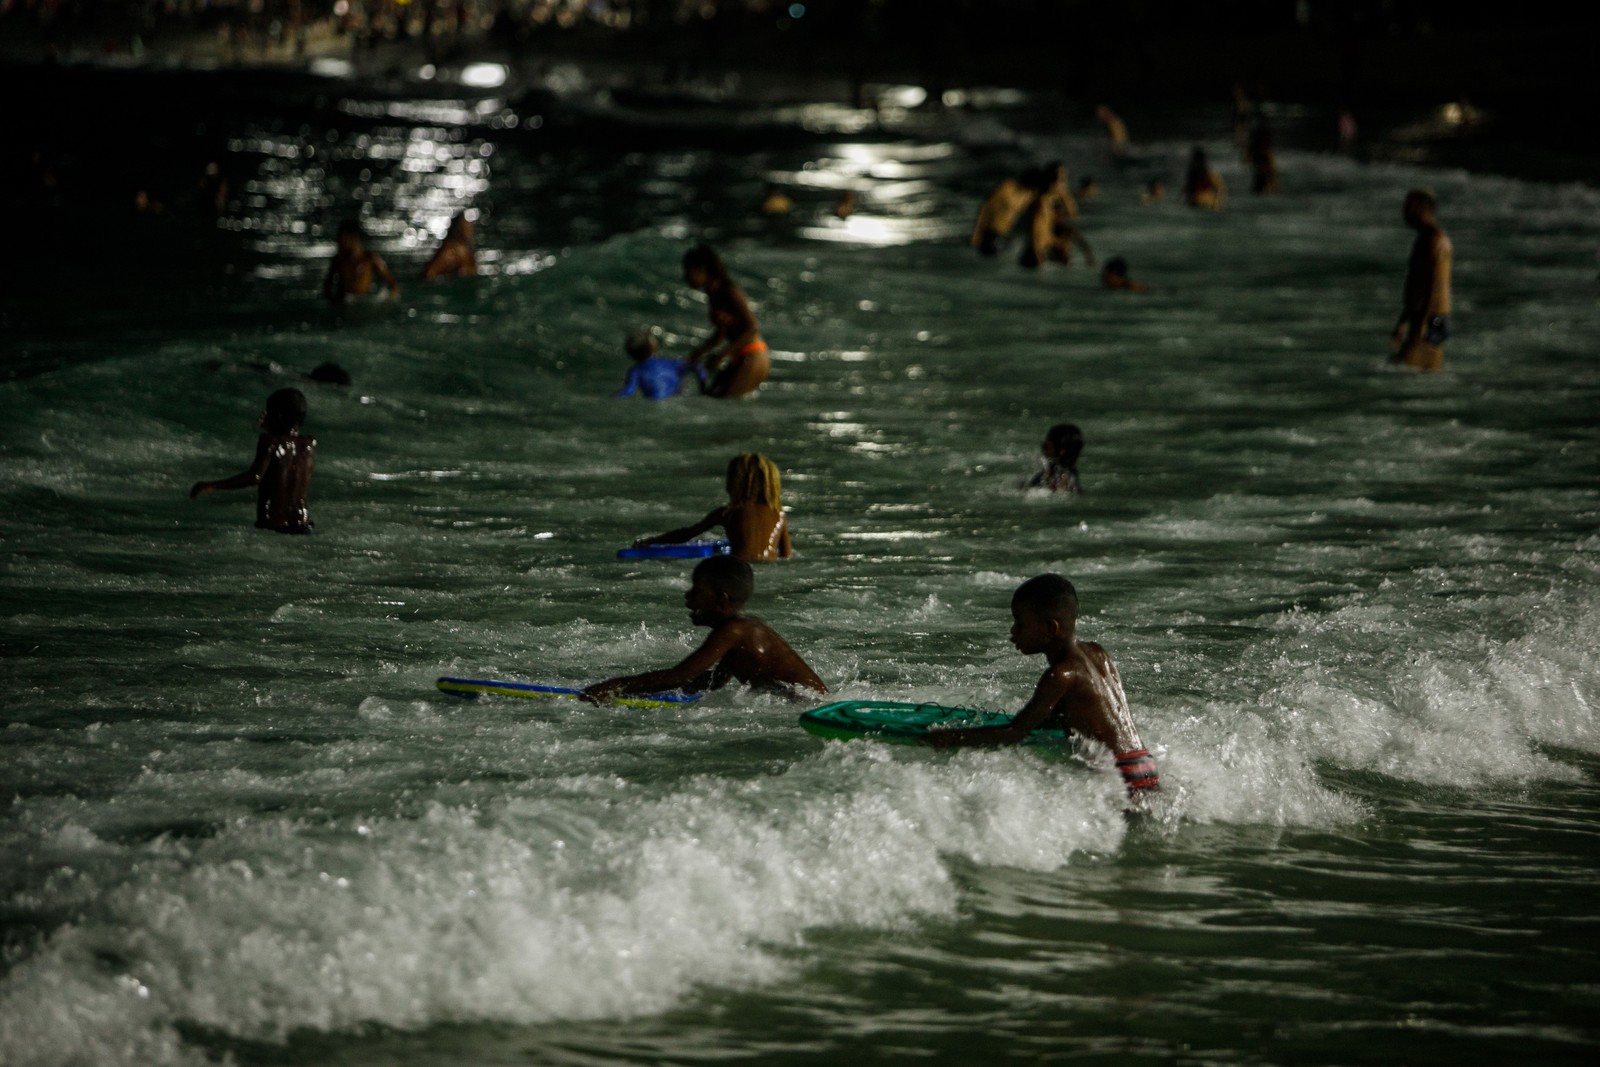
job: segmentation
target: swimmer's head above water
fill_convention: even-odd
[[[1041,445],[1041,453],[1061,467],[1075,467],[1083,448],[1084,441],[1080,430],[1075,424],[1056,424],[1049,429]]]
[[[282,388],[269,395],[259,419],[260,426],[270,434],[284,435],[297,430],[303,425],[308,410],[306,397],[300,390],[293,388]]]
[[[1047,628],[1053,623],[1059,627],[1058,633],[1069,641],[1073,639],[1078,611],[1078,601],[1075,590],[1070,581],[1057,574],[1043,574],[1024,582],[1014,593],[1011,605],[1016,624],[1013,628],[1013,640],[1024,653],[1031,654],[1037,649],[1022,648],[1022,642],[1018,642],[1019,632],[1030,628],[1029,623]]]
[[[753,594],[754,579],[752,567],[746,562],[733,556],[712,556],[700,562],[692,573],[691,586],[685,595],[685,602],[691,613],[691,619],[698,625],[709,625],[712,618],[738,614]]]
[[[724,281],[727,277],[726,268],[717,253],[708,244],[701,244],[692,248],[683,255],[682,266],[686,283],[692,288],[704,290],[710,283]]]
[[[625,340],[625,351],[635,362],[641,362],[648,359],[656,354],[660,347],[654,328],[638,328],[629,332]]]

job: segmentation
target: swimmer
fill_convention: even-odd
[[[770,354],[754,314],[742,290],[729,276],[721,260],[709,246],[701,244],[686,252],[682,261],[685,281],[692,288],[706,293],[713,334],[688,354],[687,362],[697,367],[703,364],[712,376],[703,389],[707,395],[723,398],[752,394],[770,374]]]
[[[1108,261],[1102,270],[1101,279],[1102,287],[1106,289],[1136,292],[1148,292],[1148,286],[1129,277],[1129,268],[1125,258],[1118,256]]]
[[[311,534],[313,525],[308,516],[306,499],[314,465],[316,444],[315,439],[299,434],[308,410],[305,396],[298,389],[284,388],[271,394],[257,420],[263,432],[259,436],[254,460],[246,470],[223,480],[195,483],[188,494],[192,499],[218,491],[258,486],[256,527],[288,534]]]
[[[1405,197],[1402,210],[1403,222],[1417,232],[1409,257],[1401,312],[1392,334],[1395,361],[1425,372],[1439,371],[1443,362],[1443,344],[1450,334],[1452,243],[1436,220],[1437,201],[1430,192],[1413,188]]]
[[[1276,194],[1279,190],[1277,165],[1272,146],[1272,134],[1266,120],[1262,119],[1251,132],[1245,155],[1252,169],[1252,192],[1258,194]]]
[[[652,537],[641,538],[633,543],[636,548],[654,544],[681,544],[715,527],[723,528],[729,539],[731,556],[748,561],[771,561],[790,558],[794,553],[786,516],[782,508],[780,475],[773,461],[758,453],[741,453],[729,462],[725,477],[728,503],[711,511],[699,522]]]
[[[858,201],[858,194],[852,190],[846,190],[841,193],[832,210],[833,215],[840,220],[846,220],[855,212]]]
[[[349,386],[353,383],[350,374],[338,364],[331,362],[325,362],[320,364],[307,374],[308,379],[321,383],[342,386]]]
[[[1078,206],[1066,186],[1066,168],[1057,161],[1042,167],[1039,179],[1041,191],[1030,212],[1027,244],[1018,260],[1023,267],[1036,268],[1045,262],[1070,263],[1073,244],[1081,247],[1090,266],[1094,263],[1093,249],[1070,222],[1078,213]]]
[[[1014,622],[1011,632],[1011,643],[1024,655],[1044,654],[1049,664],[1028,701],[1008,725],[936,731],[929,734],[926,742],[934,747],[986,746],[1014,744],[1037,728],[1055,728],[1069,731],[1074,738],[1099,743],[1112,753],[1130,796],[1148,795],[1160,790],[1156,763],[1140,741],[1115,664],[1099,644],[1076,640],[1078,601],[1072,583],[1057,574],[1044,574],[1026,581],[1014,594],[1011,605]]]
[[[1140,196],[1140,204],[1147,206],[1163,202],[1166,194],[1164,182],[1161,178],[1152,178],[1148,183],[1146,189]]]
[[[1053,491],[1062,491],[1074,495],[1083,493],[1076,465],[1084,444],[1081,431],[1074,424],[1057,424],[1049,429],[1042,443],[1039,460],[1041,469],[1025,484],[1025,488],[1041,487]]]
[[[477,265],[472,244],[475,231],[473,223],[463,211],[452,218],[445,238],[433,256],[422,270],[423,281],[443,277],[477,276]]]
[[[1105,105],[1101,104],[1096,107],[1095,117],[1105,129],[1109,148],[1114,157],[1123,156],[1126,152],[1129,138],[1125,123]]]
[[[765,185],[761,201],[759,202],[758,209],[761,214],[770,217],[779,217],[788,215],[793,209],[794,205],[792,200],[787,194],[783,186],[775,183],[769,183]]]
[[[382,257],[365,247],[365,234],[358,221],[348,220],[341,223],[338,229],[338,249],[331,259],[322,284],[322,291],[325,298],[336,304],[343,304],[349,296],[363,296],[372,293],[374,278],[382,281],[393,298],[399,296],[399,286]]]
[[[647,399],[656,400],[668,398],[677,395],[681,388],[684,371],[698,371],[687,362],[659,356],[659,344],[653,330],[638,329],[629,333],[625,341],[625,350],[633,362],[624,385],[613,395],[618,398],[631,396],[636,392],[642,392]]]
[[[1197,146],[1193,148],[1183,190],[1185,200],[1190,206],[1220,210],[1226,199],[1226,187],[1220,175],[1210,167],[1204,150]]]
[[[981,207],[968,243],[983,255],[992,256],[998,253],[999,240],[1009,234],[1017,221],[1034,202],[1041,190],[1039,172],[1031,171],[1017,177],[1004,180],[995,189]]]
[[[706,558],[695,567],[685,601],[692,623],[712,629],[703,643],[676,666],[645,673],[611,678],[585,688],[580,697],[597,705],[615,696],[674,690],[697,692],[722,688],[731,678],[756,688],[796,697],[828,692],[827,687],[790,645],[761,619],[742,613],[753,590],[753,570],[742,560],[724,556]]]

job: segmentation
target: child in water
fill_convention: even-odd
[[[334,304],[343,304],[351,296],[365,296],[372,292],[375,278],[382,281],[391,299],[399,296],[399,284],[380,255],[364,246],[365,235],[360,223],[350,220],[340,223],[337,234],[338,246],[323,279],[322,289],[324,297]]]
[[[1148,286],[1129,277],[1129,268],[1125,258],[1118,256],[1108,261],[1103,268],[1101,278],[1102,288],[1136,292],[1148,292]]]
[[[1072,424],[1057,424],[1049,429],[1042,443],[1040,458],[1041,469],[1025,484],[1025,488],[1042,487],[1052,491],[1064,491],[1070,494],[1082,493],[1076,463],[1083,447],[1083,438],[1080,429]]]
[[[672,690],[696,692],[721,688],[731,679],[766,690],[799,697],[801,689],[825,694],[828,688],[790,645],[761,619],[742,613],[753,590],[753,571],[747,562],[722,555],[702,560],[693,571],[691,585],[684,598],[693,624],[712,629],[703,644],[675,666],[636,675],[610,678],[584,689],[582,698],[598,704],[614,696]]]
[[[781,485],[779,473],[773,462],[759,453],[741,453],[729,462],[725,479],[729,503],[713,510],[697,523],[652,537],[641,538],[634,543],[635,548],[655,544],[683,543],[718,525],[726,531],[732,557],[747,561],[771,561],[792,556],[793,550],[786,518],[781,506]]]
[[[647,399],[657,400],[676,396],[681,388],[683,374],[687,371],[700,372],[701,368],[692,366],[687,362],[659,356],[659,345],[653,330],[637,329],[628,333],[625,343],[625,351],[634,362],[623,387],[612,395],[619,397],[627,397],[641,391]]]
[[[707,395],[718,397],[737,397],[754,392],[770,374],[770,352],[760,333],[759,325],[743,292],[729,276],[719,256],[709,246],[702,244],[687,251],[681,260],[685,281],[692,288],[706,293],[713,334],[689,354],[688,361],[698,367],[702,363],[713,376],[704,388]]]
[[[308,516],[306,498],[313,470],[316,444],[315,439],[299,434],[308,410],[305,396],[296,388],[284,388],[270,395],[258,419],[262,432],[258,438],[255,457],[249,468],[226,479],[210,482],[196,482],[189,494],[194,498],[214,492],[256,485],[258,489],[256,527],[289,534],[311,534],[313,525]]]
[[[1099,644],[1076,640],[1078,601],[1073,585],[1062,576],[1046,573],[1021,584],[1010,603],[1014,619],[1011,643],[1024,655],[1043,654],[1049,663],[1029,700],[1008,725],[934,731],[926,739],[932,747],[989,746],[1015,743],[1037,728],[1056,728],[1105,746],[1113,755],[1130,796],[1148,795],[1159,790],[1159,774],[1153,758],[1141,744],[1115,664]]]

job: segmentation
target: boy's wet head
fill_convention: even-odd
[[[1060,622],[1063,630],[1068,636],[1072,633],[1078,613],[1078,602],[1074,586],[1064,577],[1054,574],[1044,574],[1025,581],[1013,595],[1012,604],[1013,613],[1020,616],[1025,614],[1035,619]]]
[[[701,561],[693,570],[691,587],[685,600],[696,622],[702,621],[701,615],[722,603],[722,598],[726,598],[726,608],[736,612],[743,607],[753,593],[753,571],[748,563],[731,556],[714,556]]]
[[[1082,451],[1084,443],[1080,429],[1075,424],[1057,424],[1049,429],[1042,445],[1042,450],[1046,456],[1055,460],[1060,466],[1074,467]]]
[[[269,433],[286,434],[301,427],[307,414],[307,402],[303,393],[296,388],[285,388],[276,391],[268,397],[263,415],[262,425]]]

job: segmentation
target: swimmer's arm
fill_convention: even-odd
[[[1011,722],[1002,726],[933,731],[927,735],[926,743],[933,747],[959,747],[1015,744],[1045,721],[1051,712],[1067,691],[1067,681],[1057,669],[1050,669],[1045,672],[1029,701],[1013,718]]]
[[[251,467],[235,475],[221,480],[209,482],[197,482],[191,487],[190,494],[191,499],[217,491],[244,488],[258,484],[264,475],[270,459],[270,450],[267,436],[263,433],[258,439],[257,451]]]
[[[614,393],[613,397],[630,397],[637,391],[641,377],[640,364],[634,364],[629,370],[624,386]]]
[[[388,288],[394,295],[398,296],[400,291],[398,283],[394,276],[381,256],[374,252],[371,256],[370,262],[373,270],[383,281]]]
[[[453,244],[446,242],[440,246],[424,268],[421,276],[424,281],[429,281],[444,274],[457,267],[455,249]]]
[[[708,687],[715,688],[715,668],[744,638],[744,630],[736,621],[717,626],[700,646],[679,663],[671,667],[630,676],[620,676],[597,683],[584,689],[580,698],[595,703],[602,702],[614,696],[677,690],[697,691]]]
[[[724,508],[716,508],[697,523],[670,531],[653,537],[647,537],[636,540],[633,547],[642,547],[652,544],[671,544],[684,543],[698,535],[724,523]]]

